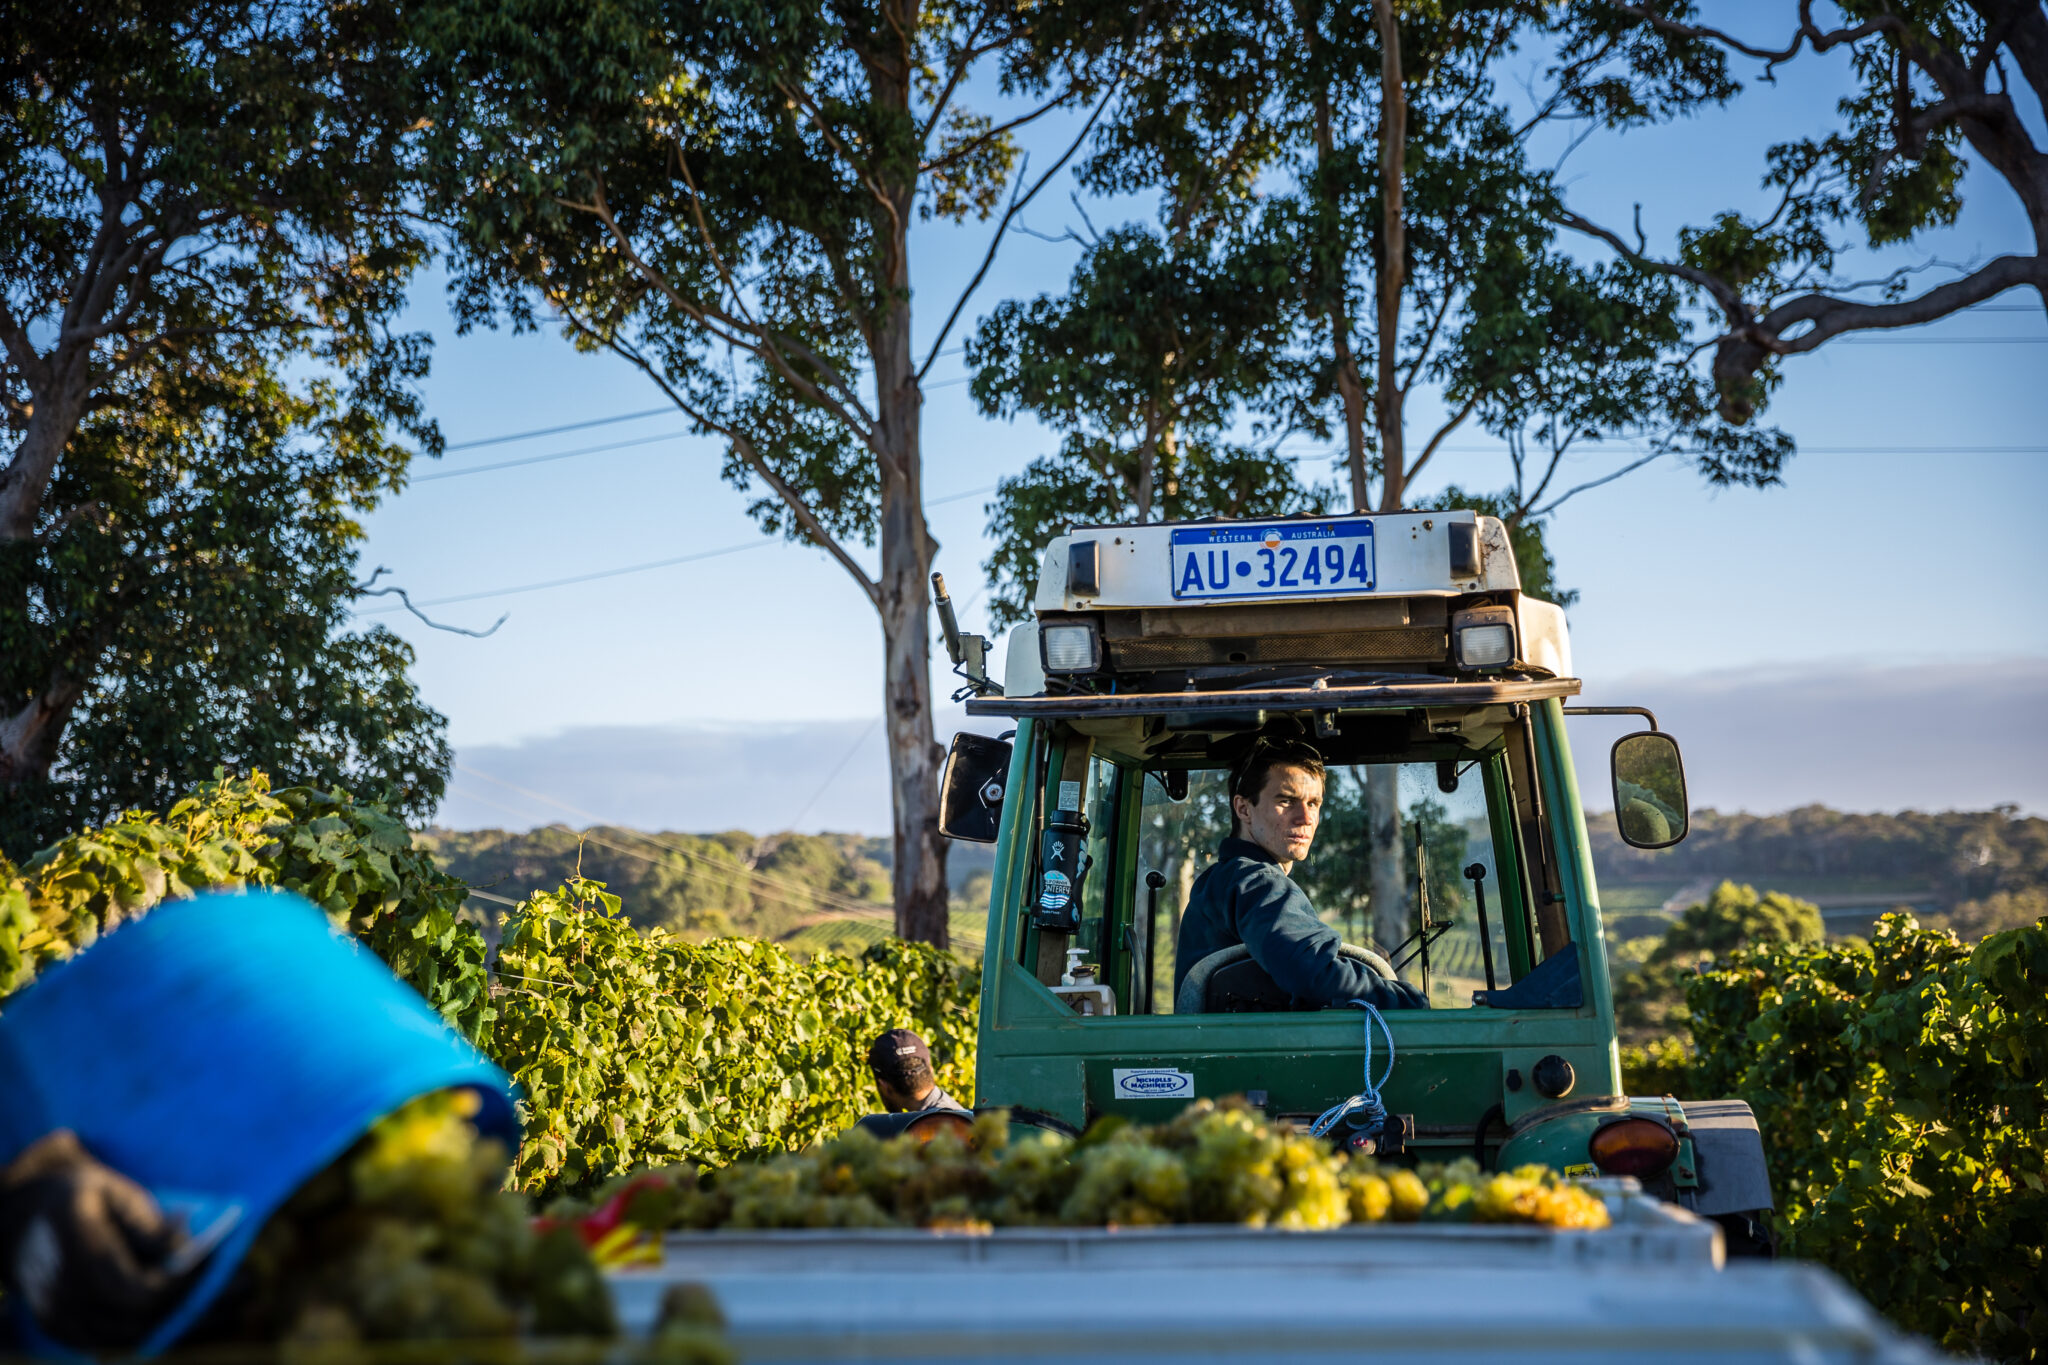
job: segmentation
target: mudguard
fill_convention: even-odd
[[[1693,1210],[1702,1216],[1750,1212],[1774,1207],[1759,1127],[1749,1104],[1737,1099],[1681,1102],[1695,1151],[1698,1183]]]

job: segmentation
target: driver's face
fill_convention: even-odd
[[[1256,803],[1242,797],[1234,797],[1232,805],[1245,837],[1256,843],[1283,864],[1291,864],[1308,856],[1319,823],[1324,791],[1323,782],[1304,768],[1283,764],[1272,767]]]

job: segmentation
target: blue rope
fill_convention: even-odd
[[[1352,999],[1349,1004],[1365,1011],[1363,1085],[1361,1092],[1324,1112],[1311,1126],[1310,1133],[1316,1137],[1326,1136],[1341,1122],[1350,1119],[1350,1127],[1365,1131],[1377,1131],[1384,1126],[1387,1114],[1378,1089],[1390,1078],[1395,1059],[1395,1043],[1389,1027],[1377,1008],[1363,999]],[[1372,1079],[1373,1026],[1376,1022],[1385,1038],[1387,1054],[1385,1068],[1377,1082]]]

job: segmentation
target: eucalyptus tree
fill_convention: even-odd
[[[1811,353],[1844,334],[1930,323],[2013,290],[2029,290],[2048,310],[2048,149],[2038,129],[2048,98],[2048,7],[2036,0],[1858,0],[1821,7],[1812,1],[1742,8],[1744,28],[1777,28],[1773,37],[1747,37],[1703,23],[1690,3],[1631,4],[1596,0],[1575,8],[1559,92],[1579,111],[1597,118],[1662,116],[1705,99],[1722,102],[1738,96],[1730,58],[1755,62],[1764,83],[1818,79],[1825,53],[1846,52],[1856,89],[1837,104],[1839,122],[1819,135],[1788,139],[1767,149],[1760,179],[1777,199],[1767,214],[1721,211],[1708,224],[1683,228],[1671,248],[1654,250],[1643,232],[1625,233],[1559,204],[1555,220],[1611,248],[1622,260],[1677,282],[1716,314],[1712,369],[1722,415],[1731,423],[1747,423],[1763,408],[1787,357]],[[1856,233],[1871,248],[1903,248],[1959,219],[1971,162],[2015,197],[2030,241],[1973,264],[1949,267],[1925,258],[1865,280],[1844,273],[1842,258]],[[1650,71],[1616,68],[1613,53],[1662,49],[1670,61]]]
[[[351,514],[400,481],[409,456],[395,432],[435,445],[411,385],[425,370],[424,343],[389,330],[425,244],[405,214],[410,122],[397,18],[387,6],[209,0],[7,6],[0,45],[0,432],[0,802],[11,831],[42,830],[72,814],[98,816],[206,776],[213,760],[288,751],[283,734],[326,736],[306,749],[347,756],[293,770],[326,781],[365,769],[405,768],[405,800],[428,811],[446,773],[439,718],[418,705],[404,676],[405,646],[382,632],[342,638],[333,604],[350,597]],[[248,617],[239,623],[163,611],[165,595],[221,598],[246,588]],[[287,624],[268,642],[256,627],[274,589],[323,622],[317,641]],[[262,548],[303,533],[321,544],[305,558]],[[210,660],[205,667],[157,670],[166,654]],[[84,714],[98,739],[76,745],[66,732]],[[122,747],[148,734],[166,745],[147,757]],[[295,492],[274,477],[288,468],[307,482]]]
[[[789,7],[750,0],[602,0],[567,8],[548,0],[445,0],[422,27],[422,41],[447,85],[434,156],[449,172],[439,200],[458,228],[464,318],[536,325],[543,314],[586,348],[610,350],[639,368],[699,430],[725,444],[724,478],[758,495],[751,509],[765,531],[817,546],[837,562],[878,617],[884,644],[884,712],[892,772],[896,921],[903,936],[945,943],[947,898],[930,685],[928,579],[935,547],[923,513],[922,387],[967,299],[926,314],[912,288],[913,226],[996,218],[991,254],[1009,220],[1067,159],[1029,168],[1016,143],[1017,129],[1097,95],[1103,31],[1082,32],[1051,61],[1034,42],[1062,12],[1003,0],[855,0]],[[997,93],[999,113],[968,107],[968,90]],[[876,546],[880,568],[871,574],[858,550]]]
[[[1272,386],[1275,366],[1287,364],[1292,263],[1269,241],[1230,241],[1220,253],[1134,225],[1111,231],[1089,245],[1064,296],[1005,302],[990,312],[967,347],[974,397],[985,414],[1009,418],[1027,412],[1062,436],[1059,448],[1001,482],[990,508],[992,610],[999,625],[1026,619],[1045,544],[1071,524],[1279,514],[1319,508],[1325,499],[1301,484],[1291,463],[1265,443],[1229,439],[1243,404]]]
[[[15,858],[130,807],[162,809],[217,768],[267,771],[281,784],[341,785],[420,822],[431,816],[452,763],[443,717],[422,702],[408,674],[414,656],[406,641],[384,628],[350,629],[349,612],[378,576],[359,574],[360,510],[385,472],[380,456],[333,437],[332,425],[344,419],[331,394],[297,393],[273,368],[256,366],[238,372],[155,370],[135,376],[79,425],[50,484],[52,505],[83,509],[77,527],[12,564],[11,587],[28,592],[44,639],[89,634],[97,655],[51,772],[22,780],[0,807],[0,848]],[[49,661],[40,638],[10,622],[0,634],[0,673]]]
[[[1531,133],[1553,119],[1597,115],[1617,127],[1691,107],[1722,92],[1694,53],[1660,40],[1574,28],[1572,13],[1544,3],[1366,0],[1250,0],[1134,6],[1131,76],[1082,163],[1082,176],[1099,191],[1155,190],[1161,229],[1169,235],[1264,242],[1263,255],[1215,248],[1216,257],[1291,261],[1290,362],[1270,365],[1267,386],[1243,403],[1268,429],[1336,441],[1351,507],[1390,512],[1412,503],[1412,485],[1457,431],[1476,425],[1503,439],[1509,488],[1490,501],[1514,529],[1540,520],[1565,500],[1660,455],[1687,457],[1713,482],[1771,483],[1790,447],[1780,432],[1730,428],[1715,417],[1712,380],[1690,361],[1678,283],[1628,263],[1584,263],[1560,243],[1555,178],[1528,154]],[[1406,932],[1393,774],[1373,770],[1367,780],[1377,932],[1389,942]],[[1534,40],[1558,52],[1549,87],[1531,106],[1498,90],[1498,74],[1519,44]],[[1559,487],[1568,456],[1626,442],[1632,449],[1593,478]],[[1411,396],[1426,390],[1442,402],[1419,431]]]

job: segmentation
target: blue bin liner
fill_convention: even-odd
[[[372,954],[334,929],[319,909],[290,892],[211,893],[166,905],[116,930],[0,1004],[0,1165],[53,1128],[71,1128],[94,1156],[143,1185],[215,1247],[188,1295],[138,1350],[141,1355],[159,1354],[191,1327],[230,1279],[266,1219],[306,1180],[346,1151],[374,1121],[422,1094],[453,1087],[473,1087],[482,1097],[478,1129],[516,1147],[518,1126],[508,1079]]]

